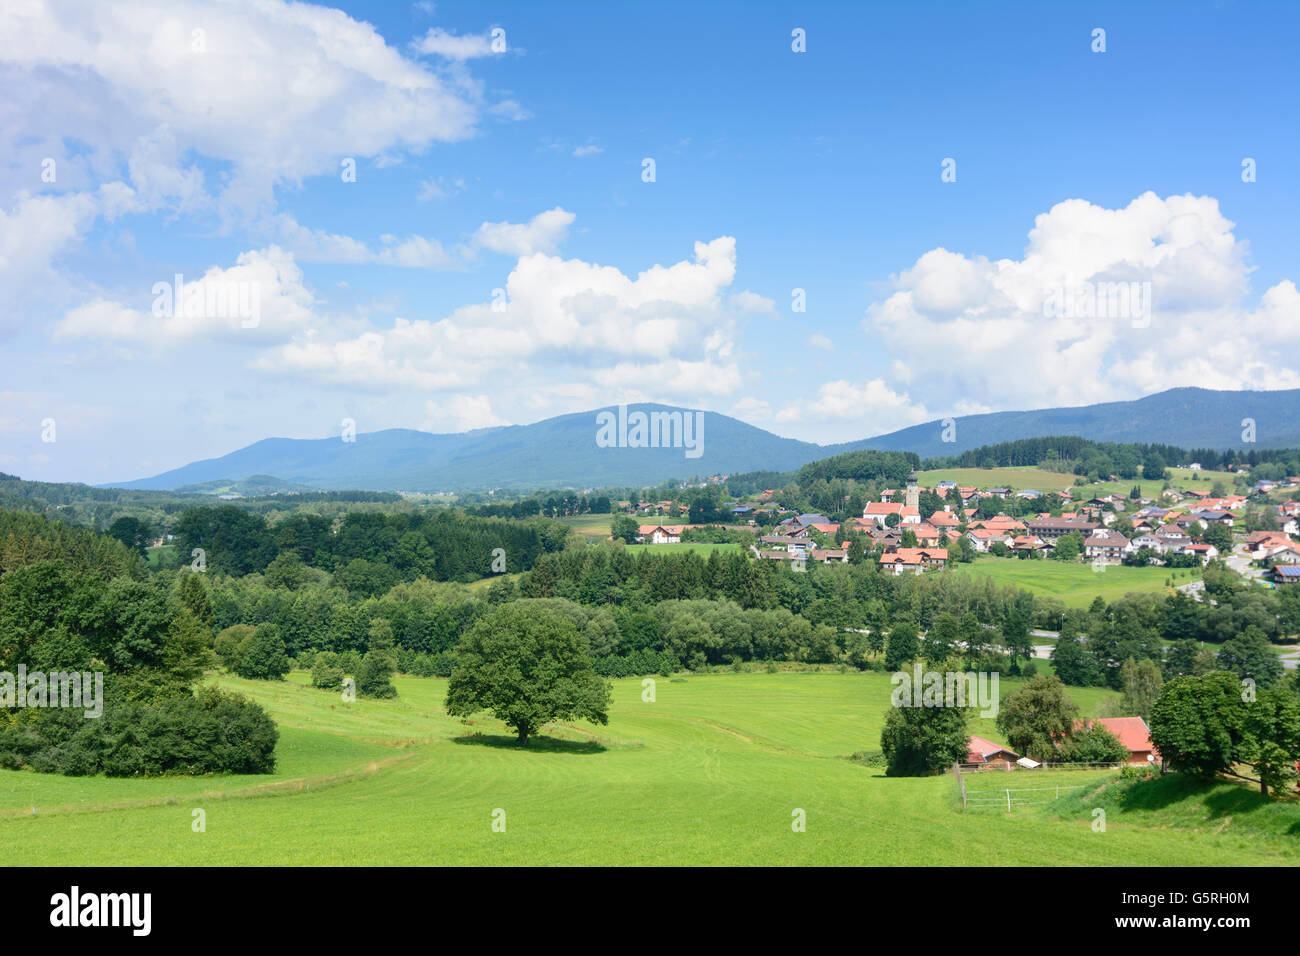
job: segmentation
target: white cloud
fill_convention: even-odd
[[[535,215],[528,223],[517,224],[508,222],[482,223],[468,241],[448,248],[436,239],[413,235],[404,239],[391,235],[379,236],[382,248],[372,248],[357,238],[304,227],[289,213],[275,216],[270,228],[278,243],[290,251],[301,261],[318,263],[373,264],[412,268],[443,270],[465,268],[482,248],[517,257],[539,252],[553,253],[566,237],[575,215],[558,207]]]
[[[1244,303],[1249,290],[1246,244],[1235,237],[1215,198],[1186,195],[1162,199],[1149,191],[1122,209],[1108,209],[1077,199],[1067,200],[1036,217],[1023,258],[993,261],[934,248],[894,277],[895,293],[869,307],[862,325],[874,344],[901,364],[895,382],[925,381],[927,405],[943,414],[964,409],[1009,409],[1082,404],[1131,397],[1189,384],[1215,388],[1279,388],[1300,386],[1300,363],[1281,347],[1300,338],[1300,297],[1290,279],[1266,291],[1253,311]],[[1104,293],[1091,305],[1079,292],[1101,290],[1114,283],[1150,283],[1149,310],[1142,296],[1125,315],[1107,307]],[[1072,314],[1061,307],[1068,299]]]
[[[81,242],[86,232],[99,217],[111,219],[138,206],[134,191],[118,181],[102,185],[97,191],[35,196],[19,192],[11,212],[0,208],[0,294],[7,306],[0,314],[0,329],[17,327],[22,321],[24,304],[33,300],[63,306],[86,284],[63,273],[57,266],[58,259]]]
[[[557,207],[534,216],[527,224],[513,224],[508,222],[482,223],[474,237],[475,244],[503,254],[522,257],[537,252],[552,253],[567,236],[569,227],[576,218],[574,214]]]
[[[441,28],[430,28],[427,34],[414,45],[419,53],[435,55],[451,60],[460,61],[493,55],[490,36],[484,35],[457,35]]]
[[[82,339],[143,344],[165,347],[196,341],[215,341],[259,347],[288,340],[296,334],[310,332],[314,321],[314,296],[303,284],[303,275],[290,254],[274,246],[267,249],[244,252],[230,268],[213,267],[201,276],[182,276],[179,288],[173,275],[155,285],[151,291],[153,299],[146,310],[99,298],[69,311],[55,328],[55,339]]]
[[[581,158],[602,153],[604,151],[603,147],[596,145],[584,145],[574,148],[572,155],[577,158]]]
[[[722,295],[735,273],[734,239],[723,237],[708,243],[696,243],[694,260],[653,267],[632,278],[611,267],[538,253],[522,256],[506,281],[504,310],[489,302],[461,307],[440,321],[397,319],[391,328],[352,335],[329,333],[296,336],[295,340],[257,358],[254,368],[331,384],[348,384],[361,388],[419,388],[443,390],[490,382],[526,389],[551,383],[558,374],[576,386],[669,396],[726,394],[739,386],[740,374],[734,355],[732,319],[722,306]]]
[[[783,407],[775,416],[777,422],[832,421],[861,423],[863,436],[892,431],[933,418],[923,405],[913,402],[906,392],[895,391],[880,377],[859,383],[841,379],[821,384],[814,399],[799,399]]]
[[[808,337],[807,344],[812,347],[823,350],[830,351],[833,347],[831,339],[820,333],[813,333]]]
[[[406,151],[419,152],[434,142],[459,140],[471,134],[483,105],[477,83],[446,79],[388,46],[373,27],[327,7],[270,0],[249,4],[212,4],[189,0],[129,0],[108,4],[87,1],[57,3],[24,2],[0,4],[0,62],[9,66],[7,95],[17,117],[0,137],[0,147],[13,148],[18,138],[57,145],[68,135],[98,150],[127,156],[136,189],[152,204],[166,200],[190,209],[204,201],[202,173],[181,159],[190,152],[232,165],[221,197],[244,211],[270,202],[273,185],[337,171],[341,157],[374,157]]]
[[[730,296],[729,302],[732,309],[740,314],[764,314],[777,317],[774,300],[760,295],[746,289]]]

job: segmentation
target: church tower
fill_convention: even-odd
[[[906,505],[911,508],[915,509],[919,509],[919,489],[917,475],[913,472],[909,476],[907,480],[906,493]]]

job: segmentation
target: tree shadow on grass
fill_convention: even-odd
[[[578,754],[593,754],[605,752],[606,746],[596,741],[573,741],[541,735],[530,736],[526,746],[521,746],[516,736],[475,733],[453,738],[452,742],[459,745],[472,745],[514,750],[522,752]]]
[[[1120,807],[1121,811],[1155,811],[1203,796],[1203,805],[1210,821],[1258,812],[1266,812],[1273,802],[1259,793],[1257,785],[1223,777],[1204,778],[1190,774],[1170,774],[1135,783],[1125,791]]]

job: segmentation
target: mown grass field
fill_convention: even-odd
[[[1154,498],[1159,497],[1165,483],[1158,480],[1135,479],[1124,481],[1104,481],[1073,488],[1077,476],[1070,473],[1057,473],[1034,467],[1026,468],[1003,467],[993,469],[963,468],[930,470],[917,473],[922,484],[931,487],[939,481],[956,481],[959,486],[974,486],[980,488],[1007,486],[1015,490],[1034,489],[1045,492],[1072,489],[1075,501],[1082,501],[1098,495],[1119,494],[1127,496],[1134,486],[1139,486],[1143,495]],[[1209,492],[1215,481],[1221,481],[1231,491],[1235,477],[1232,472],[1210,471],[1194,472],[1184,468],[1169,468],[1170,478],[1174,488]]]
[[[1037,595],[1059,598],[1069,607],[1086,607],[1098,596],[1110,603],[1131,592],[1171,593],[1165,582],[1173,573],[1175,585],[1186,584],[1199,577],[1199,569],[1170,569],[1162,567],[1130,567],[1119,565],[1108,565],[1098,572],[1090,563],[1069,563],[1050,560],[1028,560],[982,556],[971,564],[952,564],[947,572],[989,578],[998,586],[1013,585]]]
[[[992,469],[968,468],[942,469],[918,472],[918,478],[922,486],[932,487],[939,481],[955,481],[961,487],[971,486],[979,488],[1008,486],[1014,490],[1033,489],[1045,492],[1070,488],[1076,476],[1068,473],[1058,473],[1036,468],[1004,467]]]
[[[1300,860],[1300,840],[1259,839],[1252,818],[1269,816],[1268,832],[1300,825],[1300,806],[1257,808],[1249,794],[1235,798],[1226,817],[1201,825],[1217,804],[1192,796],[1145,814],[1112,814],[1106,834],[1095,833],[1085,804],[1017,808],[1013,814],[962,808],[953,776],[892,780],[846,756],[877,749],[891,685],[885,674],[701,674],[657,681],[655,702],[643,702],[640,680],[616,680],[609,726],[554,725],[528,749],[517,748],[502,726],[489,718],[451,719],[441,711],[445,680],[398,678],[399,699],[345,704],[335,694],[306,687],[304,673],[278,684],[217,677],[216,682],[261,701],[281,725],[280,770],[273,778],[81,780],[11,771],[0,772],[0,830],[9,864],[84,865],[109,864],[623,864],[1131,865],[1293,864]],[[1049,778],[1021,771],[983,774],[967,786],[1036,786]],[[1112,692],[1095,689],[1076,695],[1082,709],[1092,712]],[[193,809],[206,811],[206,833],[192,830]],[[1088,785],[1095,792],[1097,774],[1057,774]],[[971,730],[997,738],[991,721],[980,718]],[[794,810],[806,812],[806,832],[792,832]],[[505,810],[506,832],[492,831],[493,811]]]
[[[673,544],[644,544],[630,546],[630,550],[634,555],[644,551],[661,554],[685,551],[693,551],[706,556],[712,551],[717,550],[725,552],[730,551],[737,551],[741,549],[741,545],[736,543],[686,542],[680,542]]]
[[[582,515],[565,517],[558,520],[570,527],[574,533],[588,540],[602,540],[610,537],[612,523],[615,516],[610,514],[600,515]],[[640,523],[656,523],[651,519],[637,518]],[[669,524],[668,519],[663,520]]]

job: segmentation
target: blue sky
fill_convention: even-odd
[[[357,3],[331,7],[128,2],[106,10],[69,2],[0,14],[0,78],[13,94],[0,121],[0,287],[11,306],[0,320],[0,469],[33,478],[99,482],[140,477],[272,436],[325,437],[351,417],[362,432],[397,426],[451,432],[645,399],[727,412],[780,434],[826,442],[859,438],[953,414],[1131,398],[1173,386],[1297,388],[1300,67],[1294,54],[1300,10],[1296,4],[827,4]],[[258,289],[260,319],[156,314],[154,286],[176,275]],[[1047,316],[1042,303],[1057,290],[1114,281],[1150,284],[1147,314]],[[804,289],[806,312],[792,311],[792,289]],[[806,52],[791,50],[794,29],[806,31]],[[956,181],[941,181],[943,160],[955,160]]]

